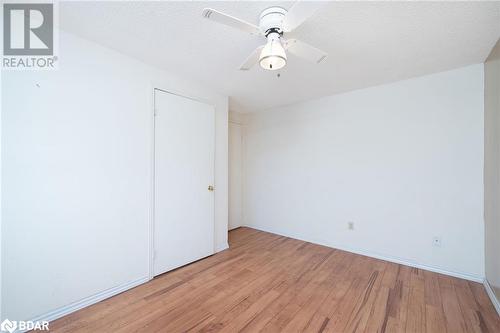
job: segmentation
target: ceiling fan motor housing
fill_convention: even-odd
[[[260,19],[259,26],[262,31],[265,35],[267,37],[270,33],[274,32],[278,32],[279,34],[283,34],[283,21],[285,16],[287,12],[284,8],[278,7],[271,7],[264,10],[260,15]]]

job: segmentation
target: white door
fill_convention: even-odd
[[[214,192],[208,188],[214,185],[215,116],[215,111],[213,106],[184,97],[155,89],[155,200],[154,223],[154,276],[210,255],[214,253]]]

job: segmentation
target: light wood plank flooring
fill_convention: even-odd
[[[158,277],[145,284],[50,323],[51,332],[299,332],[500,332],[500,320],[481,284],[371,258],[247,228],[240,228],[230,232],[230,249]]]

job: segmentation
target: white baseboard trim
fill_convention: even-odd
[[[487,293],[497,312],[500,317],[500,302],[497,298],[487,279],[485,278],[483,283]]]
[[[476,282],[483,283],[484,281],[484,277],[460,272],[451,271],[437,267],[423,264],[407,259],[389,256],[376,253],[362,249],[343,246],[338,246],[307,239],[297,235],[287,234],[259,226],[247,225],[246,223],[245,227],[251,228],[271,233],[312,243],[337,249],[370,257],[395,263],[417,268],[451,276]]]
[[[41,315],[35,317],[29,320],[34,321],[52,321],[88,306],[92,305],[106,299],[142,284],[149,281],[149,277],[144,277],[103,291],[91,296],[85,298]]]
[[[216,253],[220,252],[229,248],[229,247],[228,243],[224,243],[226,244],[219,245],[216,247],[215,252]]]

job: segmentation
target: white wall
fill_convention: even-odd
[[[217,250],[227,247],[227,175],[228,171],[227,126],[227,98],[113,51],[66,33],[60,33],[60,67],[58,71],[38,72],[4,72],[2,79],[2,145],[2,213],[3,317],[18,320],[33,318],[110,289],[148,279],[149,239],[148,229],[151,203],[152,123],[152,88],[156,87],[209,101],[216,105],[216,238]]]
[[[228,229],[230,230],[241,226],[242,222],[242,175],[242,163],[243,159],[242,142],[243,139],[242,134],[243,133],[242,124],[230,120],[229,125],[229,139],[228,137],[229,145],[229,218]]]
[[[485,250],[486,264],[485,269],[486,277],[492,289],[496,295],[497,300],[496,304],[500,304],[500,203],[500,91],[500,40],[499,40],[486,61],[485,65],[485,176],[484,180],[485,188]],[[497,308],[500,314],[500,307]]]
[[[243,222],[243,180],[244,166],[243,162],[244,152],[243,139],[245,128],[244,124],[247,115],[232,111],[231,110],[229,113],[229,194],[229,218],[228,229],[230,230],[242,226]]]
[[[480,280],[484,275],[483,168],[483,65],[479,64],[455,70],[319,99],[313,101],[249,115],[245,138],[244,220],[249,226],[330,246],[430,267]],[[442,237],[442,247],[432,247],[433,236]],[[354,230],[348,230],[348,221],[354,221]]]
[[[3,253],[2,230],[2,224],[3,226],[2,217],[2,191],[0,190],[0,320],[4,319],[3,314],[2,301],[3,297],[2,288],[2,281]],[[0,157],[2,156],[2,145],[3,147],[2,138],[3,137],[2,130],[2,116],[3,112],[0,112]],[[0,158],[0,189],[2,188],[2,164]],[[0,69],[0,91],[2,91],[2,72]],[[2,94],[0,94],[0,111],[2,110],[2,101],[3,99]]]

